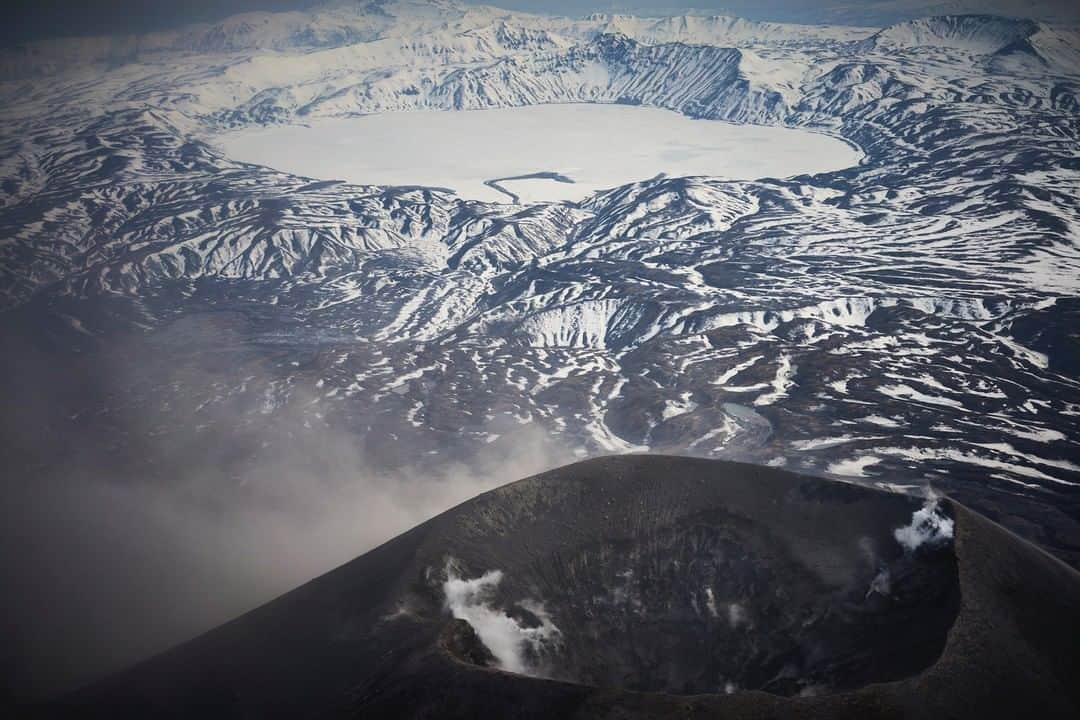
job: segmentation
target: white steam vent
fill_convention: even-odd
[[[455,618],[464,620],[470,624],[480,639],[496,659],[500,668],[512,672],[536,676],[544,674],[536,659],[544,655],[548,646],[557,644],[562,634],[540,603],[530,600],[522,601],[516,604],[537,619],[539,624],[533,627],[523,626],[519,621],[493,605],[496,591],[503,578],[501,570],[490,570],[477,578],[469,579],[461,577],[455,563],[451,560],[447,564],[444,584],[445,606]]]
[[[894,537],[906,551],[913,552],[919,547],[925,544],[936,545],[950,541],[953,537],[954,521],[943,513],[940,508],[938,498],[932,494],[921,508],[913,513],[911,523],[907,525],[894,530]]]

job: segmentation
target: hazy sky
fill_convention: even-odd
[[[1075,0],[495,0],[484,4],[538,12],[577,15],[598,11],[623,11],[641,14],[668,14],[692,11],[736,15],[753,19],[809,23],[835,23],[879,25],[911,17],[947,12],[983,12],[1080,22],[1080,3]],[[216,20],[234,13],[252,10],[279,10],[319,4],[319,0],[6,0],[7,21],[0,24],[0,42],[7,44],[54,35],[100,34],[142,32],[198,21]]]

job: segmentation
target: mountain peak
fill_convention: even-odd
[[[1041,24],[1032,20],[989,15],[974,14],[970,15],[949,15],[935,16],[906,21],[886,27],[867,40],[871,47],[892,48],[907,48],[928,47],[947,48],[981,54],[991,54],[1031,36],[1040,30]]]

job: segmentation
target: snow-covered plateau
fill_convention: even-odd
[[[131,477],[170,481],[186,463],[212,469],[221,492],[257,492],[259,479],[241,468],[266,453],[336,455],[323,444],[331,431],[370,468],[409,474],[537,449],[535,467],[587,454],[648,449],[740,458],[895,488],[936,486],[1075,562],[1080,560],[1080,46],[1077,29],[991,16],[934,17],[882,28],[780,25],[724,17],[536,16],[439,0],[322,3],[304,12],[254,13],[148,36],[55,40],[0,52],[0,303],[7,348],[32,348],[13,392],[23,392],[31,366],[53,399],[28,438],[62,436]],[[27,440],[15,461],[38,472],[56,459]],[[519,135],[506,118],[534,128]]]

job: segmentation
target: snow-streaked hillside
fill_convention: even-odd
[[[5,53],[0,91],[0,293],[7,320],[31,323],[58,345],[91,348],[131,331],[150,342],[182,317],[226,311],[243,315],[243,353],[181,379],[139,376],[126,398],[152,432],[191,426],[200,438],[228,430],[221,408],[245,407],[242,426],[303,402],[305,421],[347,428],[386,467],[464,460],[522,427],[538,428],[577,454],[651,448],[740,457],[909,489],[931,481],[979,506],[1008,497],[1014,526],[1067,555],[1076,546],[1055,531],[1074,522],[1080,474],[1080,398],[1075,333],[1080,285],[1080,73],[1076,32],[1036,23],[983,16],[937,17],[876,29],[787,26],[725,18],[541,17],[439,1],[323,6],[309,13],[255,14],[151,36],[44,43]],[[615,187],[576,203],[519,205],[466,201],[445,190],[320,182],[238,162],[214,147],[224,130],[391,111],[480,109],[569,102],[641,104],[701,118],[793,127],[839,135],[865,151],[863,164],[841,171],[759,182],[667,177]],[[259,357],[259,372],[241,374],[250,352]],[[200,366],[195,352],[176,361]]]
[[[1029,37],[1039,30],[1040,24],[1030,20],[1023,20],[985,15],[964,15],[931,17],[901,23],[881,30],[868,40],[868,44],[881,48],[945,48],[963,50],[976,54],[990,54]]]

